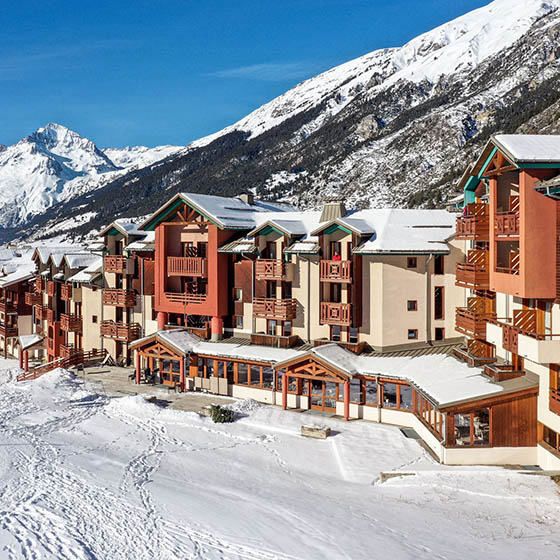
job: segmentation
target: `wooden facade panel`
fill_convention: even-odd
[[[242,289],[242,303],[250,303],[252,300],[252,261],[244,260],[234,264],[234,288]]]
[[[512,447],[535,446],[537,442],[537,395],[535,394],[492,406],[492,446]]]

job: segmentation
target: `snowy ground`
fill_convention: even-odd
[[[546,477],[524,475],[502,469],[441,467],[432,461],[415,441],[404,438],[396,427],[321,419],[339,433],[325,441],[303,439],[298,434],[300,426],[314,418],[269,407],[240,405],[246,415],[232,425],[218,425],[193,413],[161,409],[137,397],[112,398],[94,392],[64,371],[52,372],[33,382],[15,383],[13,369],[0,370],[0,559],[245,559],[249,560],[296,559],[468,559],[472,558],[539,559],[560,557],[560,500],[557,486]],[[379,472],[391,470],[418,473],[379,484]],[[16,367],[15,362],[0,361],[0,368]]]

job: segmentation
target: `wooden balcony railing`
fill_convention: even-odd
[[[484,366],[484,373],[498,382],[504,381],[518,377],[522,376],[526,373],[522,370],[515,369],[512,364],[488,364]]]
[[[56,321],[56,314],[54,310],[52,309],[47,308],[46,313],[46,318],[48,322],[53,323]]]
[[[168,276],[179,276],[202,277],[207,277],[207,259],[199,257],[167,257],[167,272]]]
[[[36,318],[40,320],[46,320],[47,318],[47,311],[48,309],[46,305],[37,305],[36,304],[35,309]]]
[[[320,260],[320,281],[324,282],[343,283],[348,283],[352,282],[352,261],[343,260]]]
[[[47,284],[47,295],[50,297],[54,297],[56,294],[56,283],[53,281],[48,281]]]
[[[253,298],[253,314],[255,317],[282,320],[290,320],[296,317],[297,308],[295,299],[285,299],[263,298]]]
[[[560,415],[560,391],[555,389],[550,389],[549,394],[549,407],[551,411],[556,414]]]
[[[497,266],[496,268],[496,272],[507,274],[515,275],[519,275],[520,261],[520,255],[519,251],[511,251],[509,254],[509,266],[505,267]]]
[[[42,293],[32,292],[26,292],[25,295],[25,303],[30,306],[39,305],[43,304],[42,303],[43,299]]]
[[[70,284],[63,284],[61,287],[61,299],[64,301],[70,301],[72,298],[72,285]]]
[[[348,303],[341,303],[321,302],[320,309],[320,323],[323,324],[347,326],[351,325],[352,317],[352,305]]]
[[[281,280],[284,278],[286,269],[286,264],[283,260],[267,259],[259,259],[255,261],[255,278],[258,280]]]
[[[0,312],[5,313],[15,313],[16,311],[16,307],[15,302],[11,301],[0,300]]]
[[[523,310],[513,310],[513,320],[505,319],[498,320],[496,319],[488,319],[488,321],[502,327],[502,344],[505,350],[518,354],[518,335],[522,334],[538,340],[543,340],[550,339],[559,335],[547,334],[538,332],[537,323],[537,311],[532,309],[527,309]]]
[[[82,331],[82,318],[80,315],[66,314],[62,314],[60,320],[60,327],[63,331],[68,332],[76,332],[78,333]]]
[[[104,271],[110,273],[123,274],[127,274],[127,265],[128,257],[121,255],[105,255],[104,260]]]
[[[131,342],[140,338],[141,330],[141,326],[137,323],[133,323],[129,324],[119,323],[109,320],[101,321],[100,331],[101,337],[110,338],[126,342]]]
[[[456,322],[455,326],[457,331],[474,338],[484,338],[486,334],[486,323],[488,318],[495,317],[495,314],[478,314],[468,308],[456,308]]]
[[[166,292],[165,291],[164,295],[166,299],[169,303],[182,304],[180,305],[198,304],[202,304],[206,302],[207,298],[207,294],[184,293]]]
[[[271,335],[260,333],[253,333],[251,336],[251,343],[262,346],[267,346],[281,348],[292,348],[300,343],[300,338],[296,335],[285,336]]]
[[[117,289],[103,289],[103,305],[111,305],[121,307],[134,307],[136,304],[136,294],[133,290]]]
[[[506,237],[519,236],[519,212],[501,212],[497,214],[496,212],[494,225],[496,237]]]
[[[13,325],[5,325],[1,323],[0,324],[0,336],[7,338],[12,337],[17,337],[18,335],[18,327]]]
[[[502,332],[502,344],[504,349],[515,354],[518,354],[518,337],[519,331],[514,327],[510,325],[504,324]]]
[[[485,341],[481,340],[473,340],[467,340],[467,349],[468,353],[475,357],[483,359],[492,359],[494,355],[494,351],[495,349],[493,345]]]
[[[461,217],[457,218],[456,227],[456,238],[464,240],[478,240],[483,241],[489,239],[489,223],[488,204],[482,203],[472,203],[467,205],[466,213]]]
[[[467,288],[487,288],[489,285],[489,277],[488,254],[488,250],[470,250],[467,256],[467,262],[463,263],[458,263],[456,269],[456,285]]]
[[[81,349],[76,347],[75,345],[71,344],[67,344],[65,345],[61,345],[60,348],[60,353],[62,358],[68,358],[75,355],[79,354],[83,350]]]
[[[35,292],[39,293],[43,293],[45,290],[45,283],[44,279],[40,276],[36,276],[35,281]]]

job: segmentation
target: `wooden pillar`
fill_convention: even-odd
[[[185,392],[185,359],[187,358],[182,357],[180,360],[180,380],[181,392]]]
[[[168,323],[169,317],[168,313],[160,311],[157,315],[157,324],[158,330],[162,330],[165,329],[165,325]]]
[[[26,349],[24,352],[24,371],[27,372],[29,371],[28,355],[28,351]]]
[[[19,351],[19,368],[22,369],[23,369],[23,360],[24,352],[22,348],[20,346]]]
[[[344,417],[347,422],[349,419],[350,396],[350,382],[345,380],[344,385]]]
[[[136,354],[136,383],[140,385],[141,373],[141,356],[139,351],[137,349]]]
[[[288,379],[287,372],[284,372],[283,378],[282,381],[282,406],[285,411],[287,408],[288,386]]]

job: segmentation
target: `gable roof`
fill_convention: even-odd
[[[492,137],[493,144],[509,159],[511,163],[560,163],[560,135],[513,134],[499,134]]]
[[[132,220],[131,218],[127,219],[123,218],[124,219],[118,219],[114,221],[106,227],[99,233],[99,237],[103,237],[107,235],[111,234],[112,230],[115,230],[127,237],[130,236],[144,236],[145,232],[139,230],[139,225]]]

